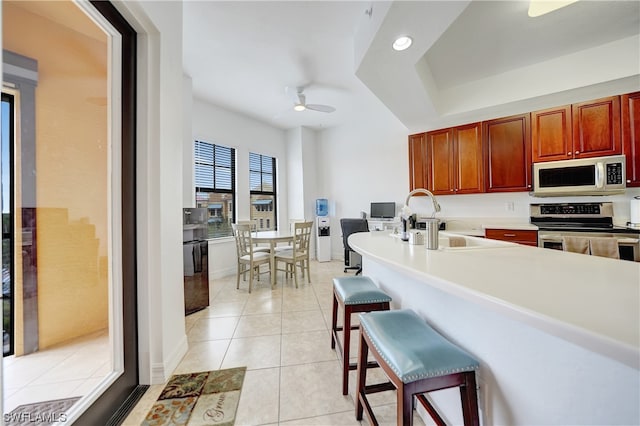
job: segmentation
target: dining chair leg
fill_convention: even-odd
[[[292,271],[293,277],[294,275],[295,287],[298,288],[298,281],[297,274],[297,270],[295,262],[291,264]]]
[[[242,264],[238,263],[237,272],[237,284],[236,288],[239,289],[240,280],[240,276],[242,272],[241,269],[241,265]]]

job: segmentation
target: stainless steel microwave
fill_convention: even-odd
[[[601,195],[624,193],[626,185],[625,155],[612,156],[569,160],[553,161],[533,164],[533,189],[532,194],[539,197],[554,196]]]

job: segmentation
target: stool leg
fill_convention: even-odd
[[[333,297],[332,322],[331,344],[331,348],[335,350],[335,336],[337,328],[338,301],[337,297],[334,292]]]
[[[479,418],[476,387],[475,372],[464,373],[466,377],[465,384],[460,386],[460,390],[463,414],[464,424],[466,426],[479,426]]]
[[[350,346],[351,324],[351,307],[348,305],[344,305],[344,321],[343,336],[344,334],[343,343],[343,395],[348,395],[349,363],[350,365]]]
[[[405,426],[413,426],[413,394],[406,389],[404,384],[403,384],[397,388],[397,424]]]
[[[366,379],[368,351],[368,346],[365,340],[362,332],[360,332],[359,351],[357,366],[357,381],[355,398],[356,396],[356,420],[363,420],[363,404],[361,398],[365,397],[364,395],[366,383]]]

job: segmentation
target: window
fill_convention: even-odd
[[[275,203],[276,199],[276,158],[266,156],[250,152],[249,157],[250,191],[250,198],[251,204],[250,215],[250,219],[259,223],[259,230],[275,230],[277,221],[276,219],[277,215]]]
[[[235,149],[200,141],[195,141],[195,173],[196,207],[208,209],[208,224],[209,238],[219,238],[233,235],[231,226],[235,219]]]

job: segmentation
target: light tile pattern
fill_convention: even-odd
[[[108,332],[105,330],[75,339],[45,350],[19,357],[10,356],[3,359],[3,384],[4,412],[8,413],[17,407],[24,404],[79,396],[83,396],[97,386],[107,375],[111,370]]]
[[[255,282],[251,294],[241,285],[239,291],[235,287],[235,276],[212,280],[210,291],[211,307],[188,316],[186,322],[189,350],[174,373],[183,373],[246,366],[247,370],[236,417],[236,425],[359,425],[354,413],[355,371],[350,375],[350,395],[343,396],[341,390],[341,368],[335,351],[330,349],[330,335],[332,291],[332,277],[344,275],[344,263],[336,261],[319,263],[311,261],[311,285],[301,279],[297,290],[292,280],[284,281],[283,275],[278,275],[278,287],[272,291],[268,279]],[[385,392],[370,397],[380,424],[395,425],[395,392]],[[127,426],[139,426],[162,390],[164,384],[151,386],[123,424]],[[374,368],[369,375],[372,383],[384,380],[384,373]],[[357,354],[357,339],[354,335],[352,348],[353,362]],[[415,426],[424,423],[415,415]]]

